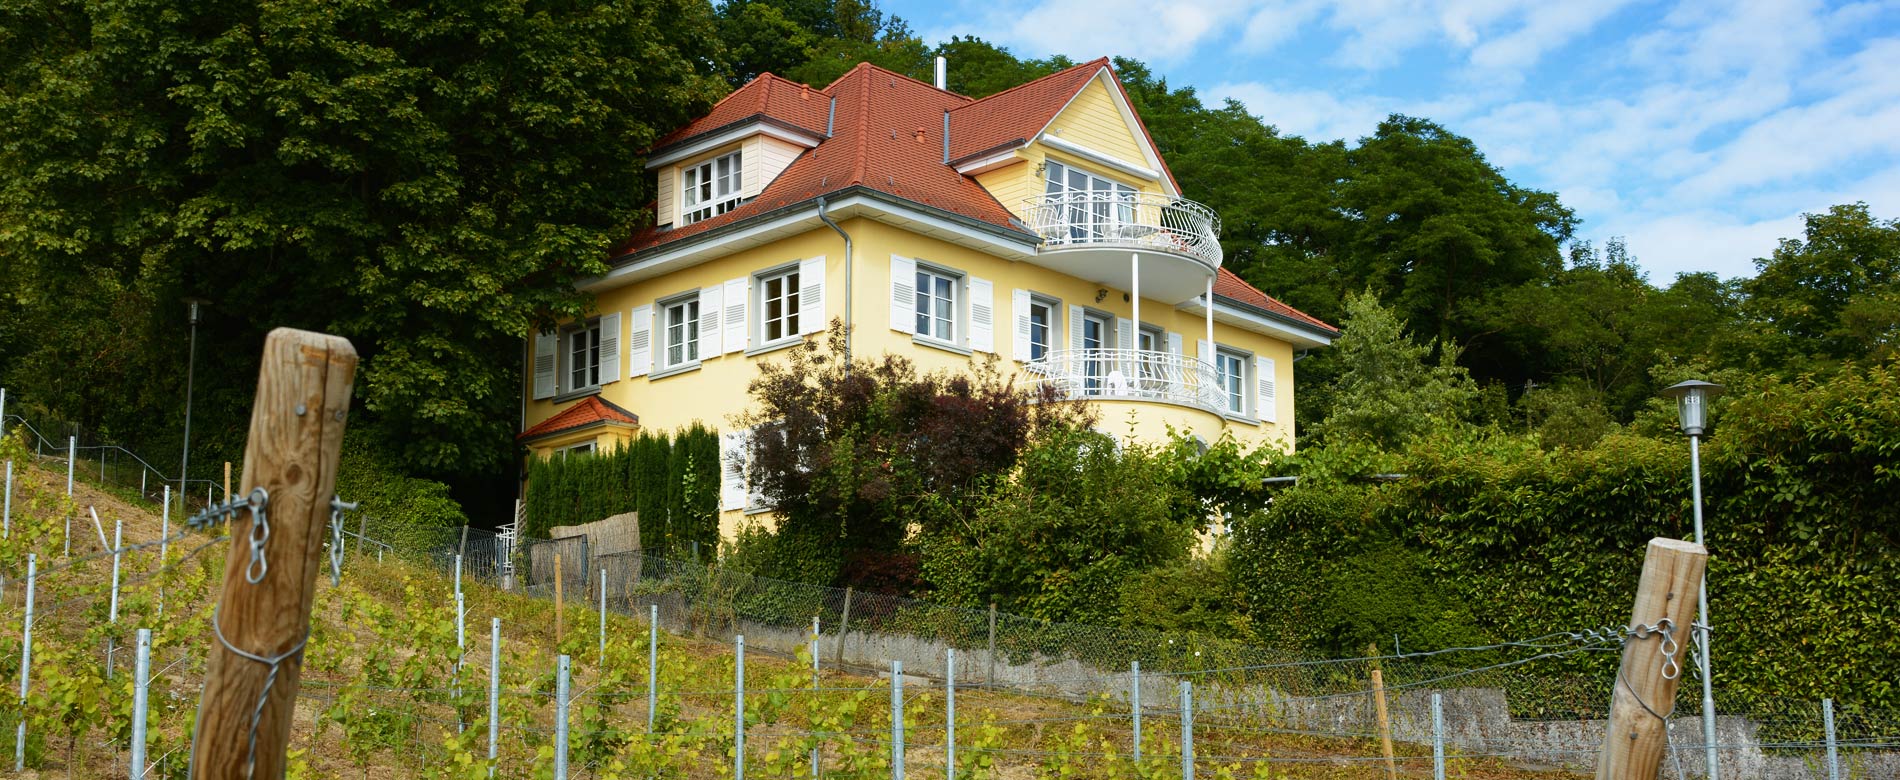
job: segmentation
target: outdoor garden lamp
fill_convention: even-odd
[[[1705,432],[1707,417],[1707,400],[1719,394],[1725,389],[1723,385],[1699,380],[1688,380],[1661,390],[1661,395],[1677,398],[1680,428],[1691,437],[1700,436]]]

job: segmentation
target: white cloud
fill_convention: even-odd
[[[1279,129],[1283,135],[1297,135],[1315,142],[1343,139],[1353,141],[1370,134],[1387,115],[1400,109],[1396,102],[1373,97],[1361,96],[1343,99],[1331,93],[1313,90],[1283,91],[1262,83],[1229,83],[1215,85],[1206,91],[1213,100],[1235,99],[1246,106],[1248,111]]]
[[[1779,238],[1797,235],[1802,227],[1799,214],[1752,221],[1738,219],[1730,214],[1709,210],[1695,210],[1631,222],[1611,221],[1594,234],[1624,236],[1630,252],[1650,274],[1653,282],[1666,286],[1680,273],[1713,272],[1722,278],[1752,276],[1755,270],[1752,259],[1771,254]]]

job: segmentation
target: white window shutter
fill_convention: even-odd
[[[1257,419],[1268,422],[1277,422],[1276,363],[1272,358],[1256,357],[1256,376],[1259,393],[1256,412]]]
[[[1121,350],[1132,350],[1137,348],[1134,324],[1132,320],[1118,317],[1116,321],[1116,342],[1112,347]]]
[[[749,299],[750,276],[727,280],[723,285],[724,311],[724,352],[742,351],[748,347],[747,310]]]
[[[699,312],[698,355],[699,360],[709,359],[722,353],[721,341],[722,303],[723,298],[721,286],[716,285],[703,288],[699,291]]]
[[[721,480],[720,511],[743,509],[748,495],[745,482],[746,444],[746,431],[729,431],[721,433]]]
[[[598,366],[601,384],[605,385],[620,380],[621,313],[615,312],[601,316],[600,322],[601,335],[599,344],[600,354]]]
[[[826,258],[822,256],[802,261],[799,268],[799,308],[798,315],[801,334],[821,333],[827,329],[825,293]]]
[[[1074,351],[1084,349],[1084,309],[1078,305],[1070,305],[1068,319],[1071,347]]]
[[[915,318],[916,292],[915,288],[916,268],[915,260],[893,255],[890,266],[891,276],[890,329],[907,333],[915,333],[916,325]]]
[[[1183,339],[1182,334],[1175,332],[1167,332],[1166,335],[1167,350],[1170,354],[1178,356],[1183,355]]]
[[[1013,289],[1012,294],[1013,334],[1012,357],[1018,362],[1029,362],[1031,353],[1030,339],[1031,323],[1031,294],[1025,289]]]
[[[969,348],[975,351],[994,353],[995,349],[994,342],[994,285],[988,280],[968,276],[969,318]]]
[[[635,307],[631,313],[629,345],[628,349],[629,367],[628,378],[647,375],[652,367],[652,342],[653,338],[652,319],[653,309],[651,305]]]
[[[552,332],[539,332],[533,338],[533,398],[537,400],[549,398],[556,394],[556,355],[559,338]]]

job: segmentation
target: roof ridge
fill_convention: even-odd
[[[1042,82],[1056,78],[1093,65],[1101,67],[1111,67],[1110,59],[1105,56],[1087,62],[1081,63],[987,96],[973,100],[963,105],[950,109],[953,112],[967,107],[971,107],[984,102],[1028,88]]]
[[[868,72],[875,67],[864,61],[856,70],[868,71],[860,79],[861,83],[859,99],[857,123],[857,133],[854,168],[850,184],[863,184],[869,134],[868,130],[870,105],[870,80]]]
[[[769,72],[761,73],[727,94],[706,110],[700,113],[700,117],[710,116],[717,108],[762,80],[780,78]]]
[[[897,71],[868,62],[863,63],[869,70],[878,71],[904,80],[937,92],[962,100],[966,104],[978,100],[944,88],[937,87],[933,84]]]
[[[857,72],[872,67],[868,61],[862,61],[850,69],[819,90],[821,92],[828,93],[835,87]]]

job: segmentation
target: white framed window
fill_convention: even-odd
[[[756,279],[753,286],[758,298],[755,304],[759,313],[759,344],[766,345],[798,337],[802,333],[800,316],[801,302],[801,268],[795,265],[788,268],[765,272]]]
[[[920,266],[915,273],[916,291],[915,314],[916,322],[914,334],[949,343],[956,343],[957,335],[958,290],[961,286],[958,278],[940,270]]]
[[[697,292],[690,297],[678,298],[663,303],[663,345],[661,369],[697,363],[700,359],[700,304]]]
[[[686,167],[682,173],[683,210],[681,224],[686,225],[728,212],[741,203],[741,152],[736,151],[697,165]]]
[[[1216,371],[1216,379],[1220,389],[1225,411],[1235,415],[1245,415],[1247,411],[1247,391],[1248,384],[1246,375],[1248,359],[1245,354],[1224,348],[1216,348],[1214,360]]]
[[[565,343],[564,356],[566,369],[562,389],[565,393],[597,387],[601,384],[601,325],[596,319],[566,332],[563,337]]]
[[[596,453],[596,446],[595,442],[590,441],[559,449],[556,453],[563,459],[572,456],[588,456]]]
[[[1028,306],[1028,356],[1031,361],[1042,361],[1059,341],[1056,331],[1056,313],[1060,307],[1058,302],[1038,296],[1031,296]]]

